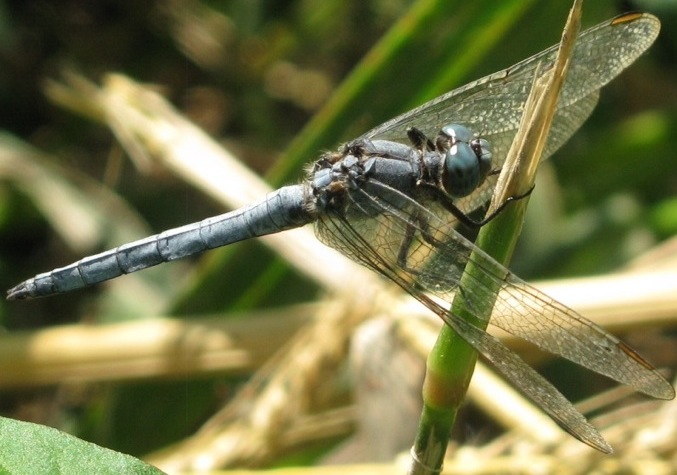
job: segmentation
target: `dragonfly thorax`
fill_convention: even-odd
[[[309,183],[314,207],[319,210],[330,210],[344,212],[351,206],[364,212],[365,208],[374,208],[373,196],[382,196],[389,193],[397,201],[412,199],[420,173],[419,160],[419,153],[410,147],[400,143],[382,140],[356,140],[344,146],[339,152],[327,154],[317,161],[309,178]]]
[[[491,169],[492,154],[488,140],[475,138],[468,128],[460,125],[453,124],[445,126],[441,129],[436,139],[435,144],[438,151],[443,154],[440,164],[440,176],[442,185],[448,194],[453,197],[463,197],[468,195],[482,184]]]

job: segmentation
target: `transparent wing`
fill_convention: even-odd
[[[482,271],[482,278],[463,286],[461,292],[470,311],[479,318],[487,301],[491,302],[499,288],[490,323],[549,352],[563,357],[651,396],[666,399],[674,398],[674,389],[652,366],[617,338],[575,312],[522,281],[450,227],[442,227],[437,215],[413,199],[407,199],[401,193],[383,186],[377,196],[368,194],[360,188],[352,189],[346,208],[339,213],[320,216],[316,226],[317,235],[320,240],[392,280],[438,315],[520,389],[565,428],[581,440],[604,451],[599,435],[558,391],[497,340],[449,311],[454,293],[458,291],[464,269],[470,263]],[[370,183],[370,189],[376,189],[374,183]]]
[[[528,96],[537,71],[543,73],[553,65],[557,47],[552,47],[513,66],[456,89],[406,113],[392,119],[364,134],[361,138],[394,140],[406,142],[406,128],[415,126],[431,137],[435,137],[442,126],[452,123],[464,125],[492,143],[494,168],[501,168],[518,127],[523,106]],[[565,84],[563,88],[543,159],[548,157],[570,138],[591,113],[597,102],[599,90],[632,63],[653,43],[660,29],[660,22],[653,15],[632,13],[620,16],[582,32],[577,41]],[[460,210],[468,212],[478,208],[488,201],[495,186],[495,176],[491,178],[468,197],[456,203]]]

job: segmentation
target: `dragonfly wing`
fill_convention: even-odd
[[[319,218],[317,236],[324,242],[392,280],[439,315],[447,315],[447,310],[423,295],[423,290],[437,297],[449,308],[467,264],[482,271],[475,281],[464,281],[462,294],[468,308],[474,316],[486,323],[488,318],[482,316],[491,314],[490,323],[547,351],[655,397],[666,399],[674,397],[674,388],[654,367],[617,338],[569,308],[527,284],[450,227],[434,213],[429,205],[384,188],[375,196],[357,188],[350,192],[351,198],[344,214],[329,215]],[[495,300],[494,312],[487,312],[484,305]]]
[[[448,314],[440,314],[445,322],[467,341],[505,377],[518,389],[535,403],[543,410],[566,431],[581,441],[605,453],[613,453],[612,448],[599,433],[571,403],[568,399],[564,396],[548,381],[523,361],[520,357],[510,350],[500,341],[471,324],[460,319],[450,318]]]
[[[522,115],[522,108],[530,92],[537,70],[541,75],[554,64],[558,44],[521,62],[449,92],[392,119],[365,133],[362,138],[407,141],[406,128],[414,126],[433,138],[441,127],[449,123],[459,123],[486,138],[498,136],[499,147],[509,147]],[[649,48],[658,35],[660,23],[657,18],[649,14],[632,13],[619,16],[582,32],[578,37],[566,81],[560,97],[559,109],[564,109],[593,94],[612,80]],[[555,130],[558,122],[555,118]]]
[[[522,392],[531,399],[567,431],[580,440],[603,452],[610,453],[611,448],[599,433],[573,406],[559,391],[498,340],[477,327],[453,315],[417,288],[411,273],[402,269],[393,256],[400,254],[393,246],[400,245],[411,226],[400,218],[388,213],[372,216],[369,207],[361,204],[360,208],[368,212],[364,221],[353,218],[348,220],[341,214],[321,216],[316,225],[318,236],[322,241],[338,249],[360,263],[372,269],[396,283],[438,315]],[[400,242],[381,239],[387,234],[400,237]],[[422,253],[420,249],[414,249],[409,257]],[[451,269],[451,274],[461,276]],[[461,263],[466,257],[460,256]],[[414,243],[415,247],[421,243]]]
[[[431,137],[435,137],[442,126],[452,123],[459,123],[491,142],[494,168],[501,168],[519,125],[525,103],[537,72],[543,74],[554,62],[557,50],[554,46],[515,65],[447,93],[388,121],[364,134],[361,138],[407,141],[406,129],[415,126]],[[654,16],[647,14],[625,14],[582,32],[577,41],[568,73],[560,98],[543,158],[547,158],[569,139],[588,117],[596,105],[600,89],[636,60],[654,41],[660,29],[660,22]],[[488,201],[496,181],[492,178],[469,197],[459,201],[458,207],[467,212],[478,208]]]
[[[536,289],[511,273],[506,276],[505,284],[498,298],[491,323],[546,350],[627,385],[642,393],[661,399],[671,399],[675,397],[674,388],[654,367],[623,342],[600,327],[569,308]]]
[[[491,301],[496,290],[500,288],[489,323],[546,351],[563,357],[586,368],[628,385],[641,392],[662,399],[672,399],[675,395],[674,388],[654,367],[620,340],[589,320],[520,279],[453,229],[439,222],[435,214],[427,214],[426,232],[435,237],[436,244],[428,246],[428,262],[414,265],[416,271],[415,280],[417,284],[432,294],[449,303],[459,282],[459,274],[465,265],[469,264],[481,270],[481,278],[463,287],[463,295],[467,305],[478,318],[486,314],[482,306],[484,302]]]

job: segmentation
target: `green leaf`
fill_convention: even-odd
[[[128,455],[109,450],[46,426],[4,418],[0,419],[0,475],[37,474],[95,474],[103,475],[140,474],[154,475],[165,473],[158,469]]]

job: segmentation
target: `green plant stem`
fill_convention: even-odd
[[[424,405],[417,435],[411,454],[419,467],[410,473],[437,473],[442,466],[449,436],[473,374],[477,356],[477,352],[448,326],[444,325],[433,348],[428,357],[426,377],[423,387],[423,399]],[[508,205],[504,211],[481,230],[475,245],[504,265],[508,264],[521,230],[528,198],[524,198]],[[485,328],[494,303],[493,298],[500,289],[492,288],[481,270],[473,266],[473,259],[471,258],[460,284],[460,288],[484,282],[481,294],[486,296],[480,309],[474,302],[473,309],[476,313],[471,313],[466,307],[462,293],[458,293],[453,302],[452,311],[455,315],[470,321],[480,328]]]
[[[411,475],[439,473],[442,466],[448,438],[472,377],[477,357],[475,349],[458,335],[451,327],[444,325],[428,359],[426,377],[423,388],[423,409],[418,432],[412,451]],[[524,114],[519,129],[505,163],[495,193],[496,202],[490,209],[512,196],[520,196],[532,186],[537,168],[554,115],[557,102],[580,23],[581,1],[575,0],[566,26],[555,67],[548,73],[534,81],[531,93],[524,107]],[[481,329],[486,329],[502,280],[489,278],[475,264],[476,260],[471,256],[462,277],[450,311],[455,316]],[[508,265],[522,228],[528,200],[527,196],[509,204],[498,216],[481,229],[475,245],[504,266]],[[465,301],[464,289],[473,295],[472,312]]]

